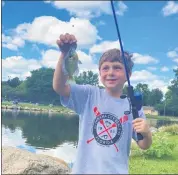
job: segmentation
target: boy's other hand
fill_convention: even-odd
[[[142,118],[137,118],[131,123],[133,123],[133,127],[136,132],[142,134],[143,137],[147,137],[149,132],[150,132],[149,126],[146,120]]]
[[[63,54],[66,54],[69,50],[72,45],[77,45],[77,41],[74,35],[72,35],[68,33],[64,34],[65,35],[61,34],[59,38],[56,42],[60,49]]]

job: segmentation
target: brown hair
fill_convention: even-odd
[[[107,61],[112,62],[119,62],[123,64],[124,64],[122,59],[120,50],[115,48],[116,49],[112,49],[105,51],[107,52],[104,52],[100,59],[99,64],[99,71],[100,69],[102,64]],[[129,72],[130,74],[132,70],[132,69],[134,65],[133,61],[130,59],[132,58],[132,54],[128,54],[130,53],[124,51],[124,58],[126,59],[126,63],[127,69]]]

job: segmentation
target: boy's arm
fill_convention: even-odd
[[[134,130],[138,133],[141,133],[143,137],[143,140],[139,140],[137,143],[140,148],[145,150],[149,148],[151,146],[152,142],[152,135],[148,124],[146,120],[147,119],[142,118],[138,118],[134,120],[133,121],[133,126]]]
[[[152,143],[152,134],[150,130],[146,135],[145,133],[143,140],[138,141],[137,143],[140,148],[144,150],[148,149],[151,145]]]
[[[61,54],[56,67],[53,78],[53,89],[60,95],[67,97],[69,97],[70,93],[70,86],[68,85],[66,85],[67,78],[66,74],[65,76],[62,70],[62,67],[64,59],[65,54],[63,53],[61,53]]]

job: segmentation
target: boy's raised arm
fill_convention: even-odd
[[[62,67],[65,56],[68,52],[72,44],[76,43],[77,41],[74,35],[71,35],[67,33],[68,34],[62,35],[61,34],[59,40],[57,40],[57,44],[59,47],[61,51],[61,54],[58,61],[54,74],[53,79],[53,89],[60,95],[68,97],[70,94],[70,86],[66,84],[67,78],[66,74],[65,76],[62,70]]]
[[[62,70],[62,67],[64,59],[65,54],[63,53],[61,53],[61,54],[58,61],[54,74],[53,79],[53,88],[57,94],[58,93],[60,95],[68,97],[70,93],[70,86],[68,85],[66,85],[67,78],[66,74],[65,76]]]

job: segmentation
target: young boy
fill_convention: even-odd
[[[70,45],[77,42],[75,36],[68,34],[60,35],[60,39],[56,41],[61,51],[61,55],[57,64],[53,80],[53,88],[61,97],[61,102],[64,106],[73,110],[79,114],[79,136],[77,156],[72,170],[72,174],[128,174],[128,164],[131,141],[132,138],[137,141],[138,146],[142,149],[148,149],[152,142],[152,137],[142,109],[139,112],[140,117],[134,120],[131,111],[130,102],[127,97],[122,96],[122,92],[124,84],[126,81],[126,77],[120,51],[117,49],[112,49],[105,52],[101,57],[99,64],[99,73],[101,81],[105,87],[105,89],[100,89],[94,86],[88,85],[66,84],[67,79],[62,70],[62,65],[66,54],[69,49]],[[131,60],[131,55],[125,52],[125,56],[128,64],[129,75],[131,75],[131,71],[134,63]],[[138,141],[137,139],[136,132],[142,134],[143,140]]]

